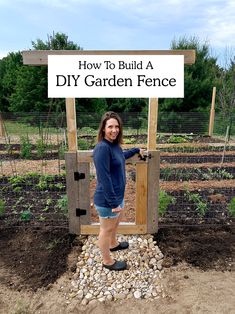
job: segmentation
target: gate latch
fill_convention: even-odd
[[[151,153],[144,153],[144,155],[143,156],[139,154],[138,156],[141,161],[145,161],[148,159],[146,158],[151,159],[152,155],[151,157]]]

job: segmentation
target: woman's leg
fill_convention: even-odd
[[[119,218],[120,217],[114,218],[101,218],[100,216],[100,230],[98,240],[98,245],[101,251],[103,258],[103,263],[107,265],[112,265],[114,262],[110,255],[110,250],[112,238],[115,229],[118,224]]]
[[[119,216],[116,220],[116,222],[112,232],[110,244],[110,248],[114,248],[115,247],[119,244],[117,238],[117,229],[120,222],[123,216],[123,212],[120,212]]]

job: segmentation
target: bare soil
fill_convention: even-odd
[[[212,229],[197,228],[161,229],[155,236],[157,243],[164,255],[164,266],[166,270],[164,275],[165,297],[153,302],[144,300],[138,301],[132,300],[107,303],[98,305],[94,308],[91,306],[83,307],[77,304],[75,299],[68,301],[68,297],[70,290],[70,280],[76,268],[76,262],[81,250],[82,238],[69,236],[68,232],[65,228],[57,229],[45,225],[37,229],[30,227],[6,228],[1,230],[0,247],[1,254],[0,263],[0,313],[119,313],[144,313],[155,313],[157,308],[159,313],[234,313],[235,267],[234,258],[235,254],[235,233],[234,229],[227,227]]]
[[[76,298],[70,299],[71,278],[76,268],[76,263],[84,238],[69,235],[67,227],[63,222],[57,221],[56,226],[45,222],[36,225],[32,222],[6,225],[8,224],[0,224],[0,314],[10,314],[43,313],[48,314],[61,313],[91,313],[95,314],[108,313],[150,314],[154,313],[181,314],[199,314],[203,313],[220,314],[234,314],[235,302],[235,231],[233,226],[219,226],[211,228],[201,226],[186,228],[160,228],[158,234],[154,235],[158,245],[164,254],[164,277],[165,297],[157,300],[129,300],[112,302],[83,307],[78,304]],[[51,174],[58,174],[58,168],[63,172],[64,162],[59,163],[55,160],[35,161],[16,160],[15,162],[8,160],[1,165],[1,173],[5,175],[24,174],[29,171]],[[235,180],[210,181],[160,182],[161,188],[169,192],[179,191],[184,189],[186,185],[188,190],[229,188],[234,189]],[[126,211],[124,221],[134,221],[135,211],[135,184],[134,180],[128,180],[125,202]],[[98,221],[94,208],[92,208],[92,221]],[[91,192],[94,191],[94,181],[91,181]],[[188,163],[181,163],[179,167],[187,167]],[[213,163],[207,163],[209,167]]]

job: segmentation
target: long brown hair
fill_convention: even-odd
[[[106,124],[107,121],[112,118],[117,120],[119,125],[119,133],[117,137],[114,142],[120,144],[124,143],[123,142],[123,124],[121,119],[119,115],[116,113],[112,111],[109,111],[104,114],[101,119],[98,131],[97,141],[99,142],[103,140],[105,135],[104,131]]]

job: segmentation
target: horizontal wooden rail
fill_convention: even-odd
[[[85,162],[93,162],[93,158],[92,157],[93,151],[91,150],[81,150],[77,151],[77,161],[82,163]],[[137,154],[132,157],[126,160],[126,164],[139,163],[145,163],[145,162],[140,160]]]
[[[22,52],[23,58],[23,63],[26,65],[32,65],[39,66],[48,64],[48,55],[184,55],[184,64],[195,64],[195,50],[31,50]]]
[[[132,223],[120,223],[119,227],[118,228],[117,233],[122,234],[145,234],[147,229],[147,226],[145,225],[136,225]],[[99,232],[100,224],[98,223],[94,224],[88,225],[82,225],[80,226],[81,234],[87,234],[85,235],[94,234],[98,234]]]

